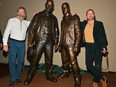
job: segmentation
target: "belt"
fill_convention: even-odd
[[[20,42],[25,42],[25,40],[18,40],[10,38],[10,40]]]

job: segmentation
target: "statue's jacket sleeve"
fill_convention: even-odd
[[[58,45],[59,41],[59,32],[58,21],[56,17],[54,15],[54,33],[55,45]]]
[[[38,27],[38,19],[39,13],[36,13],[32,19],[30,24],[28,28],[28,43],[29,43],[33,44],[35,37],[36,31]]]
[[[75,23],[74,28],[75,32],[74,30],[75,34],[75,43],[74,47],[78,49],[80,48],[81,35],[80,23],[80,19],[78,15],[75,15],[75,18],[74,25]]]

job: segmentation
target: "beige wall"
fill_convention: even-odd
[[[116,50],[115,43],[116,41],[115,36],[116,32],[115,28],[116,22],[116,10],[115,12],[116,4],[115,6],[116,0],[54,0],[55,2],[55,9],[54,13],[57,17],[58,18],[59,26],[60,28],[60,22],[62,18],[61,8],[61,4],[64,2],[69,2],[71,7],[72,12],[75,12],[80,16],[81,20],[81,21],[85,19],[86,19],[85,13],[87,9],[91,8],[95,10],[96,15],[97,19],[102,21],[104,24],[108,40],[109,44],[108,47],[109,51],[109,55],[110,71],[115,71],[116,73],[116,55],[115,48]],[[28,17],[27,20],[31,20],[32,17],[35,12],[42,11],[44,8],[44,4],[46,0],[0,0],[0,29],[1,29],[3,33],[8,19],[15,16],[16,15],[16,11],[19,6],[24,6],[27,10]],[[78,55],[79,64],[82,69],[85,69],[85,53],[83,48],[82,50],[79,56]],[[61,58],[59,53],[55,53],[54,58],[54,64],[60,65],[61,67]],[[0,55],[0,62],[7,63],[8,61],[8,59],[3,57]],[[27,60],[25,58],[25,64],[29,64]],[[41,62],[44,62],[44,58],[42,56]],[[103,63],[104,68],[106,65],[106,63]],[[1,55],[2,51],[0,51],[0,53]],[[104,60],[103,62],[105,62]]]

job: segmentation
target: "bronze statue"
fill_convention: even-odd
[[[81,81],[82,77],[81,77],[79,68],[78,63],[76,58],[78,53],[80,49],[81,32],[80,29],[80,19],[78,15],[76,13],[75,15],[71,15],[69,4],[66,2],[67,3],[63,3],[62,6],[63,18],[61,22],[61,36],[59,45],[59,49],[61,53],[62,61],[62,63],[64,71],[61,75],[58,76],[58,78],[63,78],[68,76],[69,74],[69,63],[71,66],[73,71],[75,84],[74,83],[74,87],[81,87]]]
[[[53,55],[53,51],[54,45],[57,49],[58,44],[59,40],[58,42],[59,36],[59,32],[57,19],[52,13],[54,9],[54,4],[53,0],[47,0],[45,4],[45,10],[44,10],[41,12],[35,14],[29,26],[28,31],[28,44],[27,59],[29,60],[30,64],[30,69],[29,67],[27,78],[24,83],[26,85],[30,84],[30,83],[32,80],[36,72],[36,70],[38,63],[39,62],[42,55],[44,52],[45,58],[45,71],[46,79],[52,81],[52,82],[56,82],[58,80],[52,76],[52,69]]]

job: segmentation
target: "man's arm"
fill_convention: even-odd
[[[101,34],[100,39],[102,43],[102,48],[106,48],[108,44],[108,43],[105,31],[104,26],[102,22],[100,22],[100,26]]]
[[[10,33],[12,24],[11,20],[8,20],[8,22],[3,36],[3,50],[7,52],[8,52],[8,45],[7,42],[8,44],[8,40]]]
[[[103,56],[105,53],[107,56],[108,50],[107,52],[107,47],[108,43],[105,31],[104,26],[102,22],[100,22],[100,29],[101,31],[100,38],[102,45],[102,52]]]
[[[8,19],[8,22],[3,36],[3,45],[7,45],[8,40],[10,33],[12,24],[10,19],[9,21]]]

